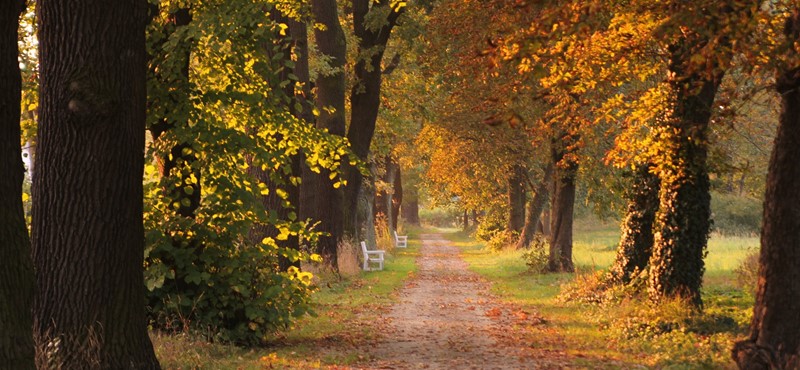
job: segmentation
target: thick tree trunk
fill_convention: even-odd
[[[358,58],[355,62],[354,71],[356,81],[350,93],[351,111],[350,126],[347,133],[353,152],[363,161],[367,161],[380,104],[382,72],[381,63],[388,40],[400,14],[406,7],[392,8],[389,0],[353,0],[352,8],[354,33],[358,41]],[[345,166],[346,177],[348,184],[344,193],[344,233],[358,239],[358,230],[362,220],[358,220],[357,208],[358,194],[363,177],[355,167]],[[369,23],[376,20],[370,18],[374,15],[386,17],[386,23],[377,27],[371,27]]]
[[[548,265],[548,272],[574,272],[574,265],[572,259],[572,253],[573,243],[572,238],[574,215],[574,206],[576,190],[575,182],[578,166],[575,162],[565,159],[565,149],[568,145],[563,141],[568,140],[568,136],[563,136],[560,140],[553,143],[553,162],[555,167],[554,176],[553,197],[551,203],[551,221],[550,249]]]
[[[41,0],[37,2],[41,80],[38,160],[33,199],[32,247],[39,289],[34,302],[34,332],[42,367],[55,368],[151,369],[160,368],[148,336],[145,315],[143,277],[143,176],[145,133],[146,68],[145,33],[147,2],[143,0],[122,0],[111,3],[90,1],[69,2]]]
[[[653,226],[659,203],[659,181],[658,176],[651,172],[651,165],[639,165],[633,176],[633,182],[628,194],[628,203],[625,217],[621,225],[622,233],[621,238],[617,251],[616,259],[611,269],[611,274],[614,280],[623,284],[628,284],[634,274],[642,271],[646,268],[651,257],[654,239]]]
[[[651,299],[657,301],[664,297],[680,297],[699,307],[702,303],[700,292],[704,270],[704,258],[710,227],[710,185],[707,168],[707,131],[713,103],[723,73],[705,77],[695,73],[687,74],[687,63],[698,42],[692,38],[672,47],[673,58],[670,63],[671,81],[674,97],[674,107],[670,117],[666,118],[659,128],[659,139],[665,152],[659,166],[661,185],[659,197],[659,210],[656,217],[654,248],[650,263],[649,288]]]
[[[800,281],[800,191],[800,102],[800,79],[798,73],[800,66],[779,70],[777,78],[777,89],[782,98],[780,121],[768,171],[761,238],[760,265],[756,299],[749,338],[736,344],[732,355],[741,369],[800,369]],[[796,42],[800,37],[800,9],[793,9],[784,31],[790,41]]]
[[[537,228],[540,224],[541,216],[543,210],[549,196],[549,188],[552,178],[553,167],[550,163],[545,170],[544,175],[537,186],[533,189],[534,195],[527,204],[525,223],[519,239],[515,246],[515,249],[523,249],[528,248],[536,233]]]
[[[324,26],[324,28],[314,27],[314,33],[318,51],[329,59],[332,72],[318,76],[316,83],[317,90],[316,105],[319,112],[317,127],[335,135],[345,136],[345,79],[344,68],[346,56],[346,41],[339,19],[336,0],[311,0],[312,14],[315,22]],[[327,170],[313,180],[313,185],[316,186],[315,207],[313,217],[320,222],[318,230],[327,234],[320,238],[316,250],[333,270],[337,269],[337,249],[339,242],[343,239],[345,206],[352,215],[358,208],[357,193],[361,183],[348,183],[347,187],[356,191],[351,203],[343,204],[343,192],[341,188],[334,188],[334,181],[330,179]]]
[[[33,326],[31,312],[34,290],[34,276],[28,232],[25,222],[22,198],[22,185],[24,177],[24,166],[22,161],[20,119],[21,79],[18,58],[18,29],[20,13],[25,9],[25,0],[13,0],[0,2],[0,80],[5,84],[0,93],[0,174],[0,257],[0,369],[34,369],[34,351],[32,330]]]
[[[522,166],[516,165],[512,167],[511,175],[508,180],[508,187],[507,191],[509,212],[506,230],[517,233],[521,232],[525,224],[525,213],[526,203],[525,184],[527,175],[525,170]]]

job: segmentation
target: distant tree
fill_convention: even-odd
[[[30,253],[30,242],[24,216],[22,184],[25,170],[22,162],[20,120],[21,79],[18,58],[18,29],[20,16],[25,7],[25,0],[15,0],[0,2],[0,80],[5,85],[0,93],[0,175],[0,248],[0,329],[0,369],[34,369],[34,349],[32,331],[33,326],[31,313],[34,291],[34,280],[33,269]]]
[[[37,1],[41,71],[38,168],[34,176],[32,240],[33,258],[39,287],[34,304],[34,335],[42,368],[155,369],[159,368],[147,331],[144,302],[143,275],[144,234],[143,225],[143,176],[145,133],[146,69],[145,31],[148,6],[145,0],[129,0],[110,2],[79,1],[69,2],[42,0]]]

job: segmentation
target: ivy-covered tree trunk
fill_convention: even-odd
[[[708,139],[708,126],[717,89],[722,78],[721,71],[709,76],[707,72],[690,71],[689,63],[700,42],[691,37],[671,47],[672,57],[669,68],[672,76],[669,82],[673,93],[672,113],[658,126],[658,139],[663,153],[658,166],[661,184],[659,196],[659,210],[656,216],[655,237],[650,265],[649,288],[651,299],[657,301],[664,297],[680,297],[697,306],[702,306],[700,291],[704,269],[704,259],[710,227],[710,207],[709,180],[707,167]]]
[[[542,178],[536,187],[532,190],[534,194],[526,206],[526,211],[525,224],[522,230],[520,237],[515,245],[515,249],[523,249],[528,248],[535,235],[541,219],[541,215],[545,205],[549,197],[549,188],[552,178],[553,167],[551,162],[547,167]]]
[[[18,58],[18,28],[20,15],[25,8],[25,0],[8,0],[0,3],[0,81],[4,82],[4,87],[0,92],[0,174],[0,226],[0,369],[34,369],[33,326],[31,312],[34,290],[34,275],[30,252],[30,242],[24,216],[22,197],[22,185],[25,171],[22,160],[20,122],[21,79]]]
[[[749,339],[736,344],[732,355],[741,369],[800,369],[800,285],[800,197],[800,118],[800,78],[797,73],[800,66],[793,65],[779,69],[776,80],[777,90],[781,97],[781,110],[779,126],[768,170],[761,241],[759,277]],[[800,9],[795,8],[786,23],[784,32],[790,43],[800,41]],[[793,61],[798,55],[792,51]]]
[[[367,161],[374,132],[380,103],[382,76],[381,62],[392,30],[396,24],[398,17],[405,7],[393,6],[391,0],[353,0],[352,9],[354,33],[358,41],[358,58],[355,62],[354,71],[356,80],[350,93],[351,111],[351,118],[347,136],[355,155],[363,161]],[[361,220],[357,219],[358,197],[363,177],[357,168],[345,165],[347,184],[344,194],[344,229],[346,234],[358,240]]]
[[[313,20],[325,28],[313,27],[318,50],[329,62],[329,69],[316,78],[316,105],[319,112],[316,127],[327,130],[333,135],[345,136],[345,79],[344,68],[346,56],[346,41],[339,19],[336,0],[311,0]],[[344,225],[344,207],[349,207],[351,213],[356,211],[357,200],[347,204],[343,203],[343,193],[341,187],[334,188],[334,180],[330,179],[327,170],[314,178],[313,183],[316,188],[315,206],[311,216],[320,222],[318,230],[328,234],[319,238],[316,250],[333,270],[338,270],[337,247],[343,237]],[[361,185],[348,183],[348,187],[353,187],[357,190]]]
[[[548,272],[574,272],[574,265],[572,260],[573,236],[574,206],[576,191],[576,179],[578,164],[570,158],[567,152],[571,138],[566,134],[562,134],[560,139],[554,140],[552,146],[552,158],[554,166],[553,185],[553,195],[551,203],[551,218],[550,226],[551,232],[549,241],[550,249],[548,264]]]
[[[637,167],[633,174],[632,183],[627,195],[628,199],[626,214],[621,226],[621,239],[617,249],[616,259],[610,270],[614,280],[623,284],[628,284],[635,273],[643,271],[647,267],[652,254],[652,249],[654,240],[653,227],[659,203],[659,180],[657,175],[651,172],[651,165],[645,164]]]
[[[508,180],[507,191],[509,212],[506,230],[509,231],[519,233],[525,225],[526,191],[525,193],[526,171],[522,166],[516,165],[512,167],[511,174]]]
[[[144,241],[143,218],[143,179],[145,131],[146,72],[145,27],[148,3],[143,0],[123,0],[112,2],[39,0],[36,5],[38,13],[40,65],[41,74],[38,167],[34,180],[32,239],[33,258],[39,288],[34,303],[34,334],[41,368],[159,369],[147,331],[144,302],[143,265]]]

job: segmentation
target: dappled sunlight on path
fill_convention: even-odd
[[[498,301],[489,294],[489,284],[477,275],[467,269],[467,264],[459,257],[459,249],[437,234],[425,234],[417,263],[419,268],[417,276],[409,280],[400,293],[400,301],[381,319],[386,321],[383,340],[371,347],[369,355],[373,359],[368,368],[387,369],[504,369],[561,368],[565,366],[563,353],[535,354],[521,337],[520,332],[531,325],[541,325],[544,321],[538,315],[518,309]]]

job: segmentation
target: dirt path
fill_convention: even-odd
[[[459,249],[452,245],[439,234],[422,235],[423,242],[417,262],[419,269],[416,277],[410,280],[400,293],[400,301],[381,319],[388,321],[384,339],[370,350],[371,363],[369,368],[392,369],[505,369],[558,368],[564,367],[563,357],[558,354],[537,354],[530,350],[530,346],[518,335],[526,326],[542,324],[542,320],[535,315],[498,302],[488,291],[489,285],[476,274],[467,270],[467,265],[459,256]]]

